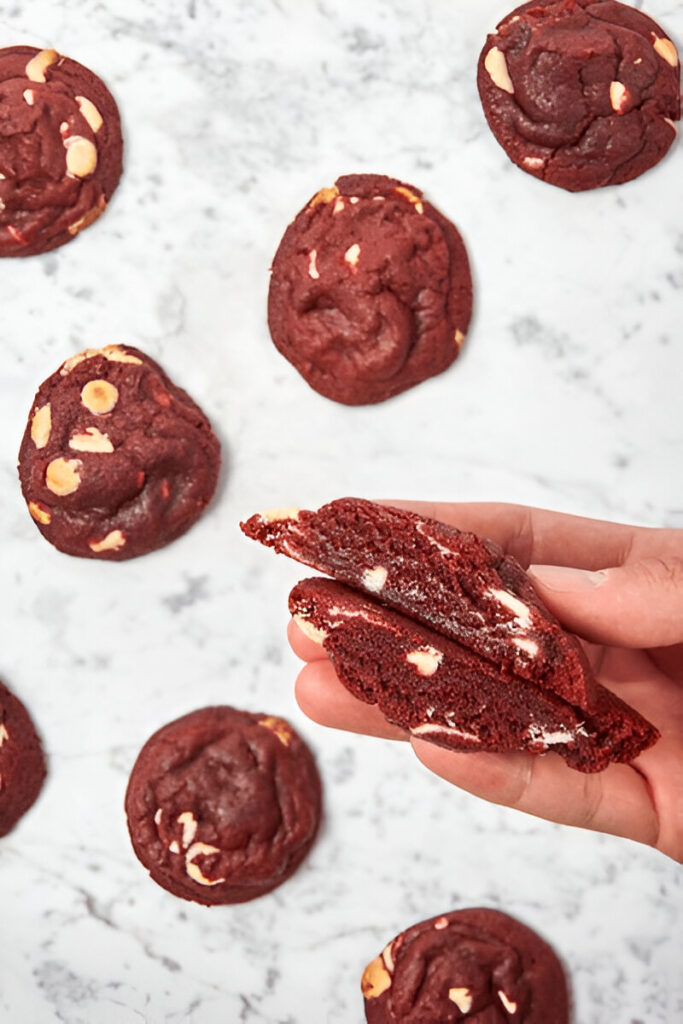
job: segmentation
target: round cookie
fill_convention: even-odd
[[[26,256],[42,253],[68,242],[102,214],[117,185],[122,169],[122,140],[120,120],[115,101],[102,81],[87,68],[52,49],[40,50],[25,45],[0,49],[0,105],[3,111],[3,130],[0,136],[0,256]]]
[[[19,476],[28,508],[42,535],[61,551],[81,557],[121,560],[138,556],[164,546],[184,533],[198,519],[214,493],[220,466],[220,446],[205,415],[186,393],[174,384],[154,361],[133,347],[112,345],[99,349],[89,349],[68,359],[38,390],[19,452]]]
[[[324,188],[315,195],[287,229],[274,258],[268,303],[268,320],[273,343],[317,392],[340,403],[355,405],[380,402],[444,371],[458,356],[470,321],[472,306],[472,282],[466,249],[455,227],[426,200],[418,189],[386,176],[361,174],[340,177],[332,188]]]
[[[361,986],[365,1001],[366,1020],[371,1024],[443,1024],[462,1020],[490,1024],[568,1024],[568,994],[563,968],[551,947],[528,927],[500,912],[483,908],[456,911],[416,924],[398,935],[364,971]]]
[[[280,718],[218,706],[197,710],[161,728],[143,746],[131,774],[125,800],[129,832],[136,855],[159,885],[176,895],[205,905],[241,903],[269,892],[290,877],[306,855],[316,835],[321,815],[321,785],[312,753],[289,724]]]
[[[491,130],[512,161],[532,175],[572,192],[628,182],[661,161],[676,137],[676,122],[680,117],[679,61],[675,46],[658,25],[644,13],[614,0],[534,0],[513,10],[487,39],[478,64],[478,87],[485,114]]]
[[[40,741],[34,726],[24,705],[0,682],[0,837],[6,835],[35,801],[41,789],[46,773],[45,761]]]

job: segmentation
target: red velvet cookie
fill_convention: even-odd
[[[35,801],[41,789],[46,773],[45,761],[39,737],[25,707],[4,685],[0,682],[0,837],[6,835]]]
[[[268,321],[274,344],[317,392],[348,406],[380,402],[444,371],[458,356],[472,313],[472,283],[466,249],[455,227],[426,200],[418,189],[386,176],[363,174],[340,177],[332,188],[324,188],[315,195],[288,228],[274,258],[268,304]]]
[[[662,29],[644,13],[614,0],[534,0],[513,10],[487,39],[478,64],[478,86],[486,118],[496,138],[513,162],[532,175],[572,192],[627,182],[655,165],[665,155],[676,137],[676,122],[680,117],[680,73],[676,48]]]
[[[25,45],[0,49],[0,108],[2,112],[2,130],[0,134],[0,256],[25,256],[41,253],[66,243],[101,215],[115,190],[122,168],[122,134],[117,106],[104,83],[88,69],[53,50],[40,50]]]
[[[577,638],[566,633],[540,600],[522,567],[495,543],[416,514],[354,498],[335,500],[315,512],[295,509],[278,510],[251,517],[241,528],[249,537],[373,596],[376,600],[414,618],[493,662],[504,678],[523,678],[557,694],[579,707],[591,707],[595,682]]]
[[[504,679],[491,662],[441,634],[383,606],[348,587],[327,579],[315,578],[300,582],[290,593],[289,609],[300,628],[325,649],[341,682],[358,699],[377,706],[387,720],[419,738],[456,751],[526,751],[537,754],[553,751],[563,757],[569,766],[583,772],[601,772],[609,763],[630,762],[660,736],[650,723],[606,689],[596,683],[592,710],[578,708],[559,696],[521,679]]]
[[[62,552],[83,557],[119,560],[135,557],[164,546],[184,533],[198,519],[214,493],[220,466],[220,446],[206,417],[192,399],[171,381],[155,362],[135,348],[112,345],[99,349],[89,349],[70,358],[39,388],[19,452],[19,476],[29,511],[42,534]]]
[[[367,1024],[444,1024],[464,1020],[480,1024],[569,1024],[567,983],[561,963],[552,949],[539,935],[518,921],[498,911],[482,908],[456,911],[421,922],[400,933],[365,969],[361,981]]]
[[[132,771],[124,803],[134,852],[158,884],[177,896],[206,905],[239,903],[256,898],[274,889],[292,875],[313,844],[321,814],[321,786],[314,759],[303,741],[286,721],[272,716],[253,714],[228,707],[207,707],[184,716],[157,731],[142,748]]]

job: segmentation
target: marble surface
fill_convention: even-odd
[[[403,746],[327,731],[304,719],[292,698],[297,662],[285,644],[286,593],[301,572],[241,537],[237,521],[272,505],[313,505],[341,494],[518,501],[616,520],[682,527],[680,383],[683,372],[683,218],[680,141],[660,167],[627,186],[572,197],[515,170],[486,130],[472,72],[486,33],[507,10],[499,1],[132,0],[35,3],[0,6],[0,44],[52,45],[102,74],[120,103],[126,133],[125,176],[106,216],[70,245],[45,257],[3,262],[0,274],[0,549],[2,618],[0,675],[29,705],[46,743],[50,774],[39,802],[0,847],[0,1022],[82,1024],[233,1024],[357,1024],[363,1017],[358,981],[363,967],[399,929],[425,917],[461,906],[502,907],[542,932],[554,944],[570,971],[575,1024],[670,1024],[683,1018],[680,968],[683,939],[679,868],[658,853],[622,840],[563,828],[477,801],[427,774]],[[378,407],[345,409],[313,394],[270,344],[264,317],[269,262],[284,227],[312,193],[346,171],[387,172],[419,186],[462,229],[475,270],[476,312],[462,358],[444,375]],[[61,556],[41,539],[24,507],[16,479],[16,452],[34,391],[62,360],[82,348],[116,341],[143,347],[201,402],[225,445],[225,470],[215,504],[190,534],[163,551],[123,564],[100,564]],[[147,735],[173,717],[215,701],[287,715],[314,747],[325,783],[326,821],[320,840],[300,872],[276,893],[240,907],[208,909],[178,901],[153,884],[132,854],[121,809],[128,772]],[[646,8],[683,45],[683,2],[650,0]]]

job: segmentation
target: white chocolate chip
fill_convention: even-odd
[[[39,52],[28,62],[25,68],[25,74],[28,79],[35,82],[46,83],[45,70],[59,59],[59,55],[57,51],[53,49],[46,49]]]
[[[381,954],[382,959],[387,969],[392,974],[394,970],[393,947],[393,939],[392,942],[388,943],[383,950]]]
[[[469,1013],[473,1003],[473,998],[470,989],[465,987],[451,987],[448,992],[448,999],[455,1004],[462,1013]]]
[[[622,113],[628,104],[630,99],[630,94],[624,84],[618,81],[612,81],[610,85],[609,96],[610,94],[610,103],[614,111],[618,114]]]
[[[527,605],[514,595],[505,590],[499,589],[492,589],[487,592],[487,596],[493,597],[502,605],[509,610],[514,613],[516,623],[521,626],[527,628],[531,626],[531,612]]]
[[[121,530],[117,529],[109,532],[101,541],[89,541],[88,545],[93,552],[98,553],[112,550],[116,551],[125,546],[126,538]]]
[[[51,431],[51,407],[49,402],[47,404],[37,409],[32,417],[30,433],[31,439],[37,448],[41,449],[47,445]]]
[[[23,99],[29,106],[33,106],[35,102],[35,93],[33,89],[28,89],[23,91]]]
[[[4,741],[9,739],[9,734],[4,723],[0,723],[0,747],[3,745]]]
[[[344,255],[344,259],[346,263],[353,267],[357,266],[361,251],[359,243],[353,243],[346,251]]]
[[[381,956],[377,956],[371,963],[367,965],[363,973],[361,981],[361,987],[364,998],[367,999],[377,998],[390,988],[392,983],[392,978]]]
[[[163,813],[162,808],[158,808],[154,816],[154,822],[156,826],[160,825]]]
[[[674,44],[670,39],[663,37],[655,37],[653,44],[655,51],[669,64],[674,68],[678,66],[678,56],[676,48]]]
[[[185,866],[186,872],[192,879],[200,884],[210,886],[222,883],[227,879],[223,877],[215,879],[211,879],[205,876],[194,862],[194,859],[198,856],[211,854],[220,852],[217,847],[201,842],[195,842],[187,851],[185,855]]]
[[[179,843],[174,839],[168,846],[169,851],[175,854],[180,854],[180,847]]]
[[[103,119],[98,109],[92,101],[83,96],[76,96],[75,98],[82,115],[95,134],[97,133],[103,124]]]
[[[98,199],[97,203],[78,219],[68,226],[67,230],[73,237],[84,228],[88,226],[98,219],[101,215],[106,207],[106,200],[102,194]]]
[[[344,197],[338,196],[335,201],[333,209],[333,214],[338,214],[343,210],[345,206],[345,202]]]
[[[449,922],[446,916],[440,916],[434,923],[434,928],[437,930],[442,930],[448,927]]]
[[[182,825],[183,831],[181,842],[183,849],[187,849],[193,841],[197,832],[198,824],[191,811],[181,812],[176,819],[178,823]]]
[[[84,178],[93,173],[97,165],[98,156],[96,147],[90,140],[78,135],[65,137],[64,144],[66,151],[66,165],[68,174],[77,178]]]
[[[436,672],[443,658],[443,653],[430,646],[408,652],[405,656],[406,661],[415,666],[419,675],[425,677],[430,677]]]
[[[404,186],[396,186],[395,191],[409,200],[414,207],[417,213],[421,215],[423,214],[424,210],[423,204],[418,196],[410,190]]]
[[[308,204],[308,208],[311,209],[320,204],[325,204],[330,202],[339,195],[339,191],[336,186],[331,186],[333,187],[320,189],[313,197]]]
[[[664,117],[664,119],[670,126],[674,132],[675,136],[676,135],[678,130],[676,125],[674,121],[666,117]]]
[[[85,384],[81,392],[81,403],[93,414],[100,415],[108,413],[115,407],[119,396],[118,389],[105,379],[94,379]]]
[[[460,329],[456,329],[454,336],[454,341],[457,349],[460,350],[465,339],[465,335]]]
[[[318,271],[316,262],[317,258],[317,249],[312,249],[309,254],[308,275],[313,279],[319,279],[320,275]]]
[[[111,453],[114,451],[114,447],[107,434],[103,433],[96,427],[87,427],[84,433],[74,434],[69,441],[69,447],[73,450],[86,452]]]
[[[275,508],[259,513],[259,518],[267,523],[299,519],[300,507],[291,507]]]
[[[472,742],[481,743],[480,737],[473,733],[444,724],[434,723],[424,723],[410,729],[410,734],[418,737],[426,735],[438,735],[451,736],[460,739],[467,740]]]
[[[79,460],[68,460],[60,457],[51,461],[46,468],[45,482],[48,489],[58,496],[65,496],[75,492],[80,484],[80,471],[83,463]]]
[[[545,165],[545,161],[543,157],[526,156],[522,161],[524,166],[532,170],[539,169]]]
[[[498,88],[511,94],[515,92],[514,86],[510,77],[505,56],[501,50],[494,46],[488,51],[484,61],[484,66],[492,81]]]
[[[60,370],[62,376],[66,375],[82,362],[99,355],[103,355],[108,360],[114,362],[128,363],[141,365],[143,361],[139,358],[124,351],[120,346],[114,345],[111,345],[96,349],[87,349],[71,357],[64,362]]]
[[[309,621],[302,616],[294,614],[293,620],[306,636],[315,643],[322,646],[324,640],[328,635],[327,631],[317,628]]]
[[[28,502],[28,509],[30,514],[35,521],[43,525],[49,525],[52,517],[50,509],[41,503],[37,502]]]
[[[514,637],[512,641],[518,648],[526,653],[531,657],[535,657],[539,651],[539,646],[534,640],[522,637]]]
[[[383,588],[386,582],[388,576],[388,572],[386,568],[382,566],[376,566],[363,572],[361,580],[361,584],[363,588],[372,593],[379,593]]]
[[[288,748],[291,743],[292,737],[292,732],[287,723],[280,719],[273,716],[268,716],[259,720],[258,724],[263,727],[274,733],[283,745]]]
[[[514,1014],[517,1009],[517,1003],[508,998],[504,991],[500,990],[497,990],[497,995],[504,1007],[510,1014]]]

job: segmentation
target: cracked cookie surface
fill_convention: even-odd
[[[103,213],[118,183],[122,167],[122,140],[120,119],[116,103],[104,83],[87,68],[53,50],[40,50],[25,45],[0,49],[0,109],[3,123],[0,132],[0,257],[36,255],[67,243]]]
[[[207,905],[245,902],[267,893],[288,879],[304,859],[314,840],[321,816],[321,785],[311,751],[286,720],[270,715],[256,714],[224,706],[202,708],[164,726],[149,739],[140,752],[130,776],[125,801],[129,832],[135,853],[159,885],[178,896]]]
[[[415,924],[395,937],[365,969],[361,983],[368,1024],[443,1024],[469,1019],[474,1024],[568,1024],[568,986],[561,963],[552,948],[533,930],[502,912],[485,908],[469,908],[452,912]]]
[[[30,513],[43,536],[62,552],[82,557],[123,560],[161,548],[187,531],[202,513],[214,493],[220,466],[220,446],[206,417],[193,400],[169,379],[161,367],[139,350],[128,346],[111,345],[85,351],[70,358],[41,386],[35,398],[19,454],[19,472],[22,489]]]
[[[319,190],[287,229],[273,261],[268,304],[268,320],[273,343],[317,392],[340,403],[354,405],[380,402],[446,370],[459,354],[469,323],[472,306],[472,284],[467,252],[457,229],[422,196],[420,190],[384,175],[360,174],[340,177],[333,187]]]
[[[663,30],[643,12],[613,0],[537,0],[518,7],[508,15],[488,38],[478,62],[478,86],[486,118],[494,135],[513,162],[532,175],[572,192],[628,182],[661,161],[676,138],[676,122],[680,117],[680,68],[675,46]]]

